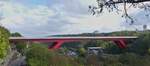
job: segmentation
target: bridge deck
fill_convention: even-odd
[[[75,39],[81,40],[94,39],[135,39],[139,37],[135,36],[98,36],[96,37],[11,37],[8,39],[13,40],[60,40],[63,39],[61,40],[65,39],[63,40],[67,39],[66,40],[70,39],[74,40]]]

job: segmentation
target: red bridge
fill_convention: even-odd
[[[26,37],[10,37],[10,41],[29,41],[33,42],[31,41],[35,42],[33,41],[40,42],[54,42],[54,44],[49,48],[53,49],[57,49],[60,48],[63,43],[66,42],[83,41],[81,40],[105,40],[114,41],[112,42],[116,43],[117,46],[121,48],[126,48],[126,42],[125,41],[129,39],[135,39],[139,37],[135,36],[97,36],[95,37],[46,37],[40,38]]]

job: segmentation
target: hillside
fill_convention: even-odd
[[[95,32],[91,33],[87,33],[75,34],[71,34],[57,35],[51,35],[54,36],[60,37],[65,36],[63,37],[68,36],[137,36],[143,33],[144,32],[150,32],[150,30],[145,30],[147,31],[118,31],[106,33],[93,33]]]

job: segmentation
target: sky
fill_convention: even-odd
[[[146,24],[150,26],[149,19],[150,21],[149,17],[145,17],[143,14],[143,13],[147,13],[141,9],[137,9],[131,8],[129,12],[129,14],[135,18],[136,24],[135,22],[132,26],[125,22],[124,18],[121,17],[122,11],[121,14],[116,14],[118,13],[114,12],[109,13],[106,9],[105,12],[99,15],[95,15],[93,16],[89,11],[88,6],[91,5],[96,5],[96,1],[94,0],[0,0],[0,15],[1,17],[0,24],[8,29],[12,32],[18,32],[22,34],[24,36],[36,36],[36,37],[40,36],[44,36],[60,34],[71,34],[86,33],[86,32],[90,33],[96,30],[97,30],[100,32],[108,32],[124,30],[135,30],[135,28],[141,29],[142,25]],[[119,6],[119,8],[122,8],[122,6]]]

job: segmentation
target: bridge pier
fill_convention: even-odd
[[[27,41],[26,44],[26,48],[29,48],[30,41]]]
[[[65,41],[61,40],[58,40],[54,42],[51,47],[48,48],[50,49],[59,49],[61,46]]]
[[[125,40],[115,40],[117,41],[112,41],[120,48],[126,48],[127,46],[125,42]]]

